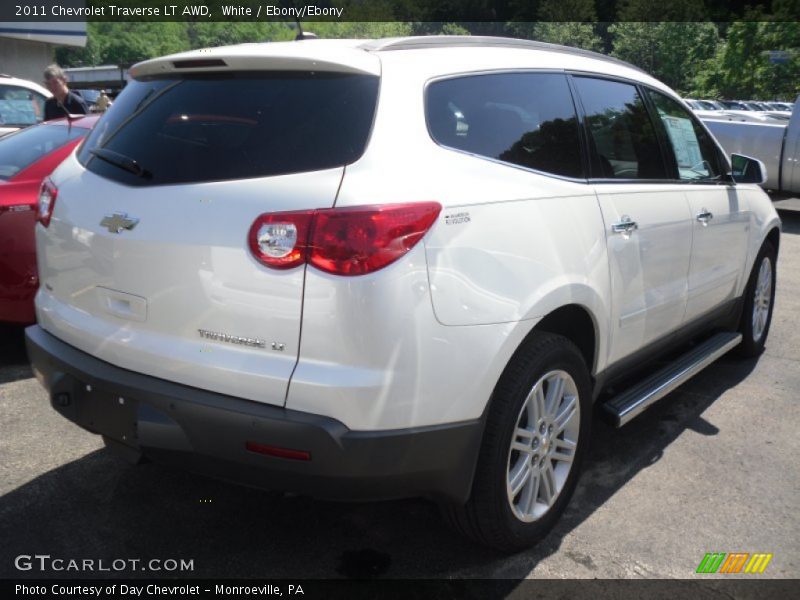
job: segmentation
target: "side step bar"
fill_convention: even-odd
[[[723,332],[717,334],[680,357],[676,361],[656,372],[631,388],[614,397],[604,404],[604,408],[611,417],[615,426],[620,427],[642,413],[655,402],[668,394],[741,342],[742,336],[739,332]]]

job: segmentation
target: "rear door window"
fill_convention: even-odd
[[[353,162],[363,153],[371,127],[377,98],[378,77],[366,75],[280,72],[252,73],[218,75],[131,82],[97,125],[80,150],[79,159],[89,170],[130,185],[156,185],[252,178],[328,169]]]
[[[653,180],[668,179],[668,172],[665,165],[654,126],[636,86],[622,82],[581,76],[574,79],[586,116],[585,120],[593,151],[592,177],[604,179]]]
[[[441,145],[543,172],[575,178],[584,178],[576,112],[565,74],[550,73],[499,73],[467,76],[433,82],[428,86],[425,103],[427,123],[431,137]]]

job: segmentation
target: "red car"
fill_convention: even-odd
[[[85,136],[99,117],[89,116],[69,122],[65,119],[47,122],[27,128],[0,138],[0,322],[27,324],[35,321],[33,299],[38,287],[34,237],[39,190],[43,179],[48,175],[66,158]]]

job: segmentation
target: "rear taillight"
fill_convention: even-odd
[[[414,247],[435,222],[441,210],[441,205],[435,202],[365,206],[263,214],[258,217],[251,227],[249,235],[249,246],[255,257],[268,267],[280,269],[290,268],[307,263],[325,272],[345,276],[362,275],[376,271],[396,261]]]
[[[50,179],[46,178],[42,183],[39,193],[37,219],[44,227],[48,227],[50,222],[57,196],[58,190]]]

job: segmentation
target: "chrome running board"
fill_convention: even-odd
[[[606,402],[604,406],[605,411],[610,415],[615,426],[620,427],[639,415],[654,403],[668,394],[741,342],[742,336],[739,332],[723,332],[717,334],[680,357],[672,363]]]

